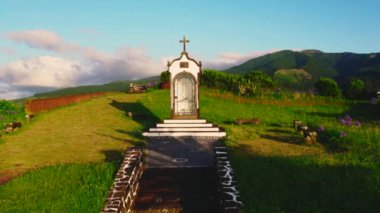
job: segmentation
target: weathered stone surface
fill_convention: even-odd
[[[302,121],[300,120],[294,120],[294,123],[293,121],[295,129],[297,130],[300,128],[298,127],[302,125]]]
[[[130,212],[139,187],[139,180],[141,177],[144,169],[143,158],[143,153],[141,149],[130,148],[126,151],[124,159],[116,175],[114,183],[112,188],[110,191],[106,200],[105,206],[101,212]]]
[[[220,143],[217,138],[197,137],[182,137],[178,138],[166,137],[160,138],[151,138],[149,139],[146,151],[147,155],[146,160],[146,164],[147,168],[170,168],[193,167],[211,167],[213,164],[214,156],[214,152],[213,150],[215,145]]]
[[[138,193],[133,210],[136,212],[174,212],[209,213],[220,212],[220,204],[217,189],[215,172],[213,168],[169,168],[165,169],[147,169],[140,181],[141,187]]]
[[[317,131],[313,131],[307,130],[303,132],[304,136],[304,143],[307,144],[316,144],[317,142]]]
[[[240,197],[240,194],[237,188],[236,182],[234,178],[234,172],[228,156],[228,149],[224,146],[215,146],[215,165],[218,178],[219,186],[219,190],[222,207],[223,212],[241,212],[243,204]]]

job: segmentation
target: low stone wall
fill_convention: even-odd
[[[218,188],[222,207],[222,211],[228,213],[237,213],[242,211],[242,206],[243,206],[234,176],[234,174],[232,166],[228,156],[228,149],[224,146],[215,146],[215,165],[217,171],[218,181]]]
[[[50,98],[46,98],[27,100],[25,103],[25,111],[29,113],[34,114],[42,111],[46,111],[55,108],[68,105],[74,103],[102,96],[108,93],[104,92],[96,92],[98,93],[94,93],[82,94],[65,96]]]
[[[126,151],[124,159],[117,174],[113,185],[110,191],[106,200],[105,206],[101,212],[108,213],[131,212],[131,207],[132,209],[139,187],[139,181],[143,173],[144,168],[143,159],[143,151],[140,149],[134,148],[130,148]]]

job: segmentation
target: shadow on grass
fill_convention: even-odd
[[[270,128],[271,129],[267,129],[266,131],[274,133],[283,134],[287,134],[291,135],[294,134],[294,129],[290,130],[291,129],[284,129]]]
[[[304,112],[300,111],[299,114],[304,113],[308,116],[316,116],[325,118],[329,118],[333,117],[333,118],[335,117],[336,118],[344,116],[344,113],[337,113],[321,112]]]
[[[141,141],[130,140],[128,139],[117,137],[110,135],[98,133],[95,133],[102,136],[111,138],[115,140],[123,142],[128,143],[135,147],[144,147],[145,145],[145,143]],[[137,138],[142,138],[141,133],[141,132],[138,131],[134,132],[128,132],[126,131],[122,133],[124,133]],[[137,137],[137,133],[141,134],[140,135],[140,136]],[[116,131],[118,131],[117,129]]]
[[[114,149],[110,150],[102,150],[101,153],[103,153],[105,156],[105,160],[104,160],[105,162],[114,163],[118,165],[120,164],[123,159],[123,155],[122,151],[118,150],[113,150]]]
[[[301,140],[299,138],[292,136],[277,135],[261,134],[260,137],[266,139],[267,139],[284,143],[293,144],[301,144]]]
[[[369,122],[380,121],[380,115],[379,104],[375,105],[368,103],[363,102],[365,103],[355,103],[350,105],[350,110],[345,113],[350,115],[355,119],[356,119],[360,121]]]
[[[119,102],[115,100],[111,100],[113,101],[109,104],[112,106],[126,113],[124,114],[129,117],[129,114],[133,114],[132,115],[131,119],[139,123],[143,126],[143,130],[147,130],[150,126],[151,127],[160,121],[160,119],[141,103],[137,102],[129,103],[131,102]]]
[[[236,125],[235,121],[223,121],[223,124],[231,125],[235,124]]]
[[[319,157],[306,156],[296,157],[260,156],[251,154],[245,151],[250,149],[244,146],[231,147],[231,156],[244,204],[245,212],[380,212],[380,179],[378,178],[379,172],[378,168],[360,166],[357,164],[334,165],[321,161]]]
[[[131,117],[132,120],[137,122],[143,126],[142,130],[131,131],[127,131],[122,129],[115,129],[116,132],[128,135],[141,141],[129,140],[108,135],[101,134],[104,136],[109,137],[116,140],[125,142],[130,144],[136,147],[146,147],[145,141],[144,143],[145,139],[142,135],[142,132],[145,131],[160,121],[160,119],[141,103],[137,102],[119,102],[113,99],[110,105],[124,112],[126,116]]]

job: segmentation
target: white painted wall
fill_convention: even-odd
[[[196,82],[199,82],[198,75],[201,71],[201,67],[195,62],[194,61],[189,59],[187,55],[187,54],[182,53],[180,58],[179,59],[179,60],[176,59],[172,61],[170,67],[169,65],[168,70],[171,74],[171,101],[171,109],[174,109],[174,98],[173,100],[174,95],[173,80],[179,73],[186,72],[191,73],[196,80]],[[199,107],[198,87],[198,85],[196,85],[195,94],[196,98],[195,102],[197,110]],[[182,62],[186,62],[189,64],[188,68],[180,68],[180,63]]]
[[[187,54],[182,54],[180,60],[176,61],[173,62],[169,68],[169,72],[171,73],[171,82],[177,74],[183,72],[183,71],[190,72],[195,78],[198,82],[198,74],[200,71],[200,67],[193,61],[188,59],[186,55]],[[189,68],[180,68],[180,63],[182,62],[188,62],[189,64]]]

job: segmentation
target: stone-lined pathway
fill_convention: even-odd
[[[146,152],[146,160],[145,160],[147,168],[182,168],[205,167],[212,167],[214,160],[214,146],[220,144],[219,138],[207,137],[153,137],[148,140]]]
[[[147,169],[144,173],[140,182],[140,189],[137,195],[134,208],[134,212],[188,212],[207,213],[220,212],[220,205],[217,195],[217,181],[214,168],[172,168],[170,169]]]

